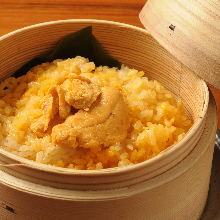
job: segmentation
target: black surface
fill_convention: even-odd
[[[92,33],[92,26],[87,27],[82,29],[65,36],[58,41],[52,50],[46,53],[32,59],[25,64],[16,71],[13,75],[14,77],[18,77],[25,74],[33,67],[39,64],[47,62],[51,62],[57,59],[62,59],[73,58],[77,56],[87,57],[91,63],[92,60],[97,66],[103,66],[116,67],[121,68],[121,63],[112,57],[108,53],[102,46],[101,44]]]
[[[212,173],[211,177],[210,182],[209,194],[206,206],[203,214],[201,220],[220,220],[220,149],[216,147],[215,148],[213,160],[212,169]]]

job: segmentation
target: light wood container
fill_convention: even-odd
[[[94,34],[110,54],[128,66],[145,71],[146,75],[161,82],[172,92],[183,100],[188,114],[194,122],[192,127],[183,140],[167,149],[154,158],[136,165],[122,168],[114,168],[96,171],[78,171],[39,164],[16,156],[0,149],[0,164],[24,164],[19,166],[1,167],[0,176],[0,219],[14,219],[18,220],[29,219],[39,219],[43,220],[54,219],[81,219],[93,219],[97,220],[106,219],[136,219],[161,219],[165,220],[176,219],[198,219],[202,212],[207,197],[216,127],[216,112],[213,100],[209,101],[209,95],[207,87],[204,81],[167,51],[143,29],[128,25],[109,21],[91,20],[65,20],[34,25],[8,34],[0,38],[0,75],[2,79],[10,75],[23,64],[32,58],[50,49],[61,37],[92,24]]]
[[[147,3],[142,10],[140,14],[140,20],[149,32],[158,42],[178,59],[180,60],[197,74],[208,82],[213,86],[220,89],[220,13],[220,0],[198,0],[194,1],[190,0],[160,0],[159,2],[156,0],[148,0]]]

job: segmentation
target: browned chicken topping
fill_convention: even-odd
[[[42,104],[43,115],[36,121],[30,126],[31,130],[39,136],[41,136],[41,133],[47,131],[50,121],[53,119],[56,114],[58,109],[57,108],[58,102],[57,104],[56,92],[53,88],[51,91],[48,95],[44,97]]]
[[[65,97],[65,92],[61,86],[59,86],[58,85],[57,90],[59,101],[59,114],[60,118],[65,119],[67,118],[67,115],[68,117],[71,111],[71,106],[66,102]]]
[[[45,96],[41,106],[43,113],[41,117],[33,123],[32,123],[30,128],[37,136],[41,137],[43,133],[47,131],[50,123],[58,112],[61,119],[66,119],[70,115],[71,111],[71,107],[78,109],[88,110],[89,108],[101,93],[101,89],[90,81],[82,77],[78,76],[72,76],[71,78],[64,81],[61,85],[54,88],[50,89],[49,94]]]
[[[52,131],[53,136],[52,137],[54,142],[57,143],[62,143],[60,144],[64,147],[76,147],[77,145],[76,136],[77,138],[76,132],[71,127],[67,126],[63,123],[64,124],[60,124],[53,127],[53,133]]]
[[[38,136],[42,136],[42,134],[48,130],[50,124],[51,128],[56,122],[55,118],[60,118],[60,120],[65,120],[63,123],[55,125],[52,129],[52,142],[63,147],[70,147],[74,148],[78,147],[89,148],[100,146],[109,146],[124,140],[126,138],[129,125],[128,112],[122,96],[119,90],[108,87],[102,88],[88,80],[81,77],[72,77],[74,78],[67,79],[59,86],[50,90],[48,95],[44,99],[41,107],[43,111],[43,115],[31,125],[31,130]],[[71,108],[78,109],[77,113],[71,115]]]
[[[84,78],[80,76],[65,80],[61,86],[59,87],[63,90],[65,100],[68,104],[77,109],[81,109],[88,110],[93,103],[97,98],[100,95],[101,91],[99,86]]]
[[[128,128],[129,127],[128,112],[122,96],[119,90],[108,87],[102,89],[102,93],[100,97],[96,100],[88,111],[80,110],[75,114],[68,117],[63,124],[60,124],[53,127],[52,132],[52,139],[53,143],[62,146],[66,146],[75,148],[78,147],[90,148],[102,145],[103,146],[109,146],[114,144],[117,142],[123,141],[126,137]]]

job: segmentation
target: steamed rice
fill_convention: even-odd
[[[148,80],[143,71],[132,69],[122,65],[121,69],[111,68],[104,66],[96,67],[94,63],[83,57],[75,57],[75,58],[64,60],[56,60],[50,63],[45,63],[32,68],[27,74],[17,78],[11,77],[3,81],[0,85],[0,144],[3,149],[19,156],[42,163],[62,167],[77,169],[98,169],[135,164],[151,158],[155,156],[168,147],[176,143],[182,139],[191,126],[191,122],[184,112],[184,107],[180,100],[176,101],[172,94],[158,82],[154,80]],[[51,87],[58,85],[71,74],[76,74],[87,78],[102,87],[108,86],[120,89],[128,108],[131,123],[126,140],[121,143],[116,143],[109,147],[87,149],[81,148],[77,149],[60,147],[52,144],[50,132],[46,132],[44,136],[40,138],[33,134],[30,130],[31,123],[41,116],[42,112],[41,107],[42,99],[48,92]]]

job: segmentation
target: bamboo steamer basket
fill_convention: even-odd
[[[0,201],[1,206],[0,219],[88,219],[194,219],[198,219],[202,212],[207,197],[216,128],[216,111],[212,98],[209,102],[209,95],[206,83],[191,70],[179,61],[158,43],[146,30],[129,25],[109,21],[93,20],[66,20],[62,21],[49,22],[27,27],[8,34],[0,38],[0,73],[2,79],[10,75],[28,60],[50,49],[61,37],[92,24],[94,33],[97,38],[111,55],[125,64],[136,69],[144,70],[148,77],[160,81],[175,95],[183,100],[187,112],[194,122],[193,126],[181,141],[165,150],[155,157],[147,161],[134,165],[122,168],[116,168],[94,171],[77,171],[44,165],[18,157],[1,149],[0,154],[0,163],[7,166],[1,166],[0,177]]]
[[[183,63],[213,86],[220,89],[220,14],[220,0],[199,0],[195,1],[187,0],[160,0],[159,5],[157,0],[148,0],[140,14],[140,20],[152,36],[165,48]]]

